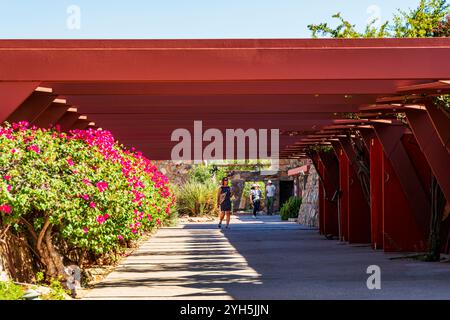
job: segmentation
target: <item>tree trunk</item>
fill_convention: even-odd
[[[38,238],[36,244],[36,248],[41,258],[42,263],[45,265],[46,271],[47,276],[54,278],[61,276],[65,278],[64,268],[61,257],[54,248],[51,239],[51,231],[52,227],[48,218],[46,218],[43,227],[39,233]]]
[[[66,275],[64,269],[63,260],[61,256],[56,250],[52,242],[51,233],[51,225],[46,231],[44,238],[45,240],[45,244],[54,269],[56,273],[56,277],[57,277],[61,276],[65,281]]]

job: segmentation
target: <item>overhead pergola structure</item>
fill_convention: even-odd
[[[177,128],[186,128],[192,132],[194,120],[202,121],[203,129],[216,128],[225,133],[225,129],[280,129],[280,158],[311,158],[320,176],[320,231],[324,234],[337,236],[352,243],[372,243],[374,248],[383,248],[388,251],[426,250],[431,206],[430,185],[431,175],[435,176],[446,198],[450,201],[450,121],[447,114],[436,106],[435,97],[450,92],[450,38],[427,38],[423,39],[365,39],[151,40],[0,40],[0,121],[26,120],[37,126],[45,127],[59,123],[63,130],[97,128],[109,129],[124,145],[134,146],[152,159],[170,159],[172,147],[178,142],[171,141],[171,133]],[[445,219],[442,230],[444,249],[448,251],[449,219]]]

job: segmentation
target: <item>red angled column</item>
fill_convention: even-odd
[[[325,190],[323,198],[324,229],[325,235],[332,236],[339,236],[338,215],[337,198],[333,199],[334,194],[339,188],[339,169],[338,162],[333,152],[320,152],[319,156],[322,168],[322,176],[324,188]]]
[[[382,145],[376,137],[371,138],[369,143],[370,155],[370,187],[371,209],[371,241],[373,249],[383,249],[383,202],[383,169],[382,165],[384,156]]]
[[[26,100],[34,91],[39,84],[39,82],[0,82],[0,124],[4,121]]]
[[[383,201],[383,247],[385,252],[400,251],[425,251],[427,248],[427,240],[423,233],[423,226],[419,225],[410,207],[415,203],[409,204],[395,171],[388,158],[384,155],[383,157],[382,166],[384,174],[384,180],[382,185]],[[423,214],[429,216],[429,213],[424,212]]]
[[[348,243],[371,243],[371,225],[370,208],[364,196],[360,180],[356,172],[355,164],[355,154],[347,138],[340,139],[343,151],[349,163],[348,168],[348,184],[347,188],[348,198]]]
[[[325,217],[324,210],[325,212],[324,199],[325,199],[324,192],[324,185],[321,178],[320,180],[319,178],[319,189],[318,193],[319,203],[319,230],[320,234],[325,234],[325,227],[324,229],[325,223]],[[323,166],[320,160],[316,159],[315,163],[317,164],[316,166],[317,172],[320,177],[323,177]]]
[[[349,236],[348,233],[349,197],[349,188],[348,184],[349,180],[349,162],[347,158],[341,147],[336,148],[339,158],[339,172],[340,190],[341,192],[339,201],[340,219],[341,241],[348,241]]]

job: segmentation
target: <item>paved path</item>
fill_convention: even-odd
[[[325,239],[314,230],[304,228],[297,224],[279,221],[279,216],[254,218],[247,217],[233,218],[232,230],[219,230],[216,224],[203,224],[199,223],[183,225],[173,228],[164,228],[132,255],[125,259],[120,266],[85,297],[89,299],[395,299],[450,299],[450,263],[428,263],[409,260],[390,260],[394,255],[372,250],[366,246],[348,245]],[[381,267],[382,290],[368,290],[366,284],[367,277],[366,270],[369,265],[377,265]]]

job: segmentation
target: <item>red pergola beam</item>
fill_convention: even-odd
[[[9,117],[6,119],[10,122],[16,122],[24,120],[32,122],[38,118],[52,103],[55,99],[56,95],[48,92],[34,91]]]
[[[349,162],[347,157],[344,152],[340,143],[335,141],[336,142],[332,142],[334,150],[338,158],[339,164],[339,191],[340,189],[339,204],[340,240],[343,241],[348,241],[349,237],[348,229],[349,225],[349,173]]]
[[[384,175],[382,166],[384,157],[382,146],[377,137],[375,136],[369,140],[370,168],[370,177],[371,223],[371,237],[372,247],[375,249],[382,249],[384,244],[384,232],[383,209],[383,189]]]
[[[73,96],[80,95],[158,95],[183,95],[187,96],[204,95],[256,95],[260,94],[265,95],[269,92],[272,94],[284,95],[289,94],[314,94],[315,98],[319,98],[322,95],[342,95],[343,93],[353,95],[366,95],[395,94],[398,87],[408,85],[412,81],[398,80],[342,80],[283,80],[280,86],[280,81],[267,79],[266,80],[257,82],[250,80],[218,81],[193,81],[162,82],[152,81],[151,83],[143,82],[90,82],[86,83],[68,82],[63,83],[59,82],[45,82],[41,85],[51,87],[57,92],[62,92],[67,95]],[[345,103],[349,103],[348,98]]]
[[[326,191],[326,193],[323,198],[323,213],[324,231],[325,235],[339,236],[337,197],[333,202],[333,196],[335,192],[339,190],[339,164],[333,152],[325,153],[327,152],[320,152],[318,153],[322,168],[322,173],[323,185]]]
[[[16,109],[20,105],[30,96],[39,85],[39,82],[0,82],[0,123],[7,119]]]
[[[450,49],[450,39],[444,38],[425,39],[341,39],[231,40],[70,40],[0,40],[0,61],[4,62],[0,79],[4,81],[18,80],[65,81],[75,81],[79,80],[92,81],[129,80],[133,81],[164,80],[176,81],[197,80],[315,79],[444,79],[448,77]],[[360,65],[372,67],[361,69]]]
[[[343,152],[347,158],[348,162],[348,168],[344,169],[347,174],[347,181],[342,184],[348,189],[342,192],[348,196],[348,215],[347,219],[348,227],[348,241],[351,243],[370,243],[371,241],[370,207],[365,198],[363,192],[361,182],[357,174],[357,169],[355,165],[356,155],[352,147],[348,138],[341,138],[339,139]]]
[[[397,90],[400,93],[405,92],[424,93],[429,92],[440,93],[440,94],[445,92],[446,91],[450,90],[450,81],[448,80],[442,80],[444,81],[439,81],[421,84],[412,85],[399,87]]]
[[[449,172],[450,168],[450,155],[442,143],[426,111],[416,110],[409,110],[405,112],[412,131],[419,145],[421,150],[425,156],[429,165],[441,188],[447,200],[450,201],[450,176]]]
[[[441,141],[443,146],[450,152],[450,127],[449,120],[448,116],[444,114],[444,112],[439,109],[434,105],[427,104],[426,110],[439,137]]]
[[[32,124],[38,127],[48,128],[50,125],[54,125],[58,123],[59,119],[61,119],[70,107],[66,103],[54,102],[45,110],[45,111],[40,114],[38,118],[33,121]]]

